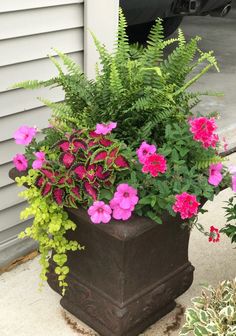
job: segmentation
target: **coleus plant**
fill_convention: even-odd
[[[116,174],[129,168],[128,160],[122,154],[122,146],[107,135],[95,133],[95,130],[84,130],[76,130],[71,134],[67,134],[67,137],[55,143],[51,148],[49,158],[38,171],[39,175],[36,181],[36,185],[41,191],[42,196],[46,197],[50,195],[57,204],[75,208],[81,204],[85,206],[91,203],[91,198],[94,202],[99,199],[99,194],[102,189],[110,189],[116,179]],[[57,160],[52,160],[53,156]]]

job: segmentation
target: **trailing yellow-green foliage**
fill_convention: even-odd
[[[38,174],[36,170],[30,170],[28,176],[18,177],[17,176],[16,181],[20,187],[24,184],[31,187],[20,193],[20,196],[25,198],[28,202],[29,206],[21,212],[21,219],[24,220],[32,216],[33,216],[33,224],[18,236],[21,238],[29,237],[39,242],[40,262],[42,267],[41,276],[41,280],[43,281],[47,280],[47,274],[49,266],[49,259],[53,250],[53,259],[57,266],[54,271],[58,276],[59,286],[62,287],[62,293],[64,294],[67,286],[66,277],[69,272],[69,268],[66,264],[67,260],[67,251],[75,251],[85,249],[76,241],[69,241],[65,236],[67,230],[76,230],[76,224],[71,221],[68,217],[68,215],[63,208],[58,205],[49,198],[46,198],[42,196],[39,189],[34,186],[35,180]]]

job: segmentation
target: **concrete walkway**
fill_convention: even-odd
[[[5,273],[0,276],[0,336],[73,336],[78,335],[95,336],[97,334],[61,308],[59,302],[60,296],[51,290],[46,283],[42,292],[39,292],[38,288],[40,267],[37,258],[19,266],[9,272]],[[194,282],[191,288],[177,300],[178,305],[177,308],[142,334],[144,336],[177,336],[179,328],[183,320],[183,314],[184,308],[188,306],[192,297],[198,295],[200,292],[199,284],[204,283],[216,284],[221,280],[234,278],[236,275],[236,252],[234,248],[227,237],[222,236],[220,243],[216,244],[210,244],[206,238],[197,231],[195,229],[192,233],[190,243],[190,260],[196,268]],[[225,224],[224,212],[221,207],[224,206],[224,202],[233,194],[231,190],[227,189],[218,195],[214,202],[208,202],[205,207],[210,211],[200,216],[200,221],[204,226],[207,231],[212,224],[217,227],[221,227]],[[230,163],[236,164],[236,153],[229,158]]]
[[[235,111],[236,101],[235,89],[236,85],[236,56],[236,38],[235,34],[236,30],[236,0],[232,2],[232,9],[228,15],[224,18],[212,17],[207,16],[199,17],[186,17],[184,18],[180,27],[184,32],[187,38],[189,38],[197,35],[202,37],[200,44],[202,50],[207,51],[213,50],[217,59],[221,73],[218,73],[213,69],[203,76],[196,84],[194,89],[197,91],[203,91],[220,92],[224,93],[224,97],[204,97],[201,103],[197,106],[196,110],[202,113],[209,113],[215,111],[219,112],[221,114],[221,118],[218,122],[219,126],[219,132],[222,136],[226,136],[231,147],[236,145],[236,115]]]

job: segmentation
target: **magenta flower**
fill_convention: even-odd
[[[143,164],[144,164],[147,157],[148,156],[155,153],[156,151],[156,147],[155,145],[151,145],[147,143],[144,140],[141,145],[137,150],[136,152],[140,163]]]
[[[128,209],[124,209],[120,207],[119,201],[117,199],[113,198],[110,202],[110,206],[113,211],[113,218],[117,220],[122,220],[124,221],[129,219],[132,215],[132,211],[134,210],[134,206],[132,206]]]
[[[159,173],[163,173],[167,170],[167,166],[165,157],[159,154],[153,153],[155,154],[148,155],[146,159],[143,167],[142,170],[143,173],[150,173],[153,177],[157,177]]]
[[[37,131],[36,132],[36,128],[23,125],[15,131],[14,136],[14,137],[16,144],[28,145],[32,140],[35,136]]]
[[[13,162],[15,166],[18,171],[23,171],[27,170],[28,166],[28,162],[26,158],[23,154],[16,154],[14,158],[13,157]]]
[[[209,170],[209,177],[208,181],[210,185],[211,184],[215,186],[218,186],[222,180],[223,178],[221,172],[223,168],[222,162],[217,164],[211,164]]]
[[[179,213],[182,219],[190,218],[197,214],[198,210],[198,208],[200,204],[197,200],[195,195],[188,194],[187,192],[182,192],[184,193],[175,196],[176,201],[172,208],[173,208],[174,212]]]
[[[118,186],[113,198],[110,202],[110,207],[112,208],[113,212],[113,217],[118,220],[126,220],[130,218],[134,209],[136,204],[137,204],[139,199],[137,195],[137,190],[125,183],[123,183]]]
[[[132,208],[137,204],[139,199],[137,195],[137,190],[125,183],[124,184],[120,184],[117,188],[117,190],[114,195],[114,199],[118,202],[120,207],[125,210],[131,209]]]
[[[46,160],[45,157],[45,153],[41,151],[39,152],[35,152],[34,155],[35,155],[37,159],[34,162],[33,160],[32,168],[36,170],[37,169],[41,169]]]
[[[99,135],[105,135],[109,133],[115,128],[117,127],[117,123],[115,122],[111,122],[108,124],[97,124],[96,126],[95,133]]]
[[[192,133],[194,136],[194,140],[201,142],[204,148],[208,148],[211,147],[215,148],[217,143],[219,139],[218,135],[214,133],[217,128],[217,126],[214,118],[199,117],[200,118],[193,118],[189,121],[191,134]]]
[[[111,215],[112,211],[109,205],[107,205],[102,201],[95,201],[92,206],[89,207],[88,212],[89,215],[91,220],[94,224],[104,223],[108,223],[111,219]]]

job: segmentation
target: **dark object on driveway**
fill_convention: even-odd
[[[93,225],[84,209],[67,209],[69,216],[77,225],[76,231],[69,234],[69,239],[78,240],[85,246],[85,251],[68,253],[68,265],[70,269],[67,280],[69,286],[64,296],[61,300],[61,305],[67,310],[96,330],[101,336],[136,336],[175,307],[175,299],[189,288],[192,283],[194,268],[188,260],[188,252],[189,230],[181,228],[182,219],[172,217],[168,214],[163,220],[163,224],[159,225],[149,219],[142,217],[134,217],[127,222],[113,221],[108,224]],[[54,271],[55,265],[51,258],[50,263],[50,273],[48,277],[48,283],[56,292],[60,293],[57,277]]]
[[[223,16],[227,15],[231,8],[231,0],[150,0],[146,1],[142,0],[120,0],[120,4],[127,19],[129,27],[127,31],[131,42],[132,43],[136,42],[145,43],[149,32],[155,20],[159,17],[163,18],[163,23],[165,34],[165,36],[169,36],[177,29],[185,15],[202,15]]]

